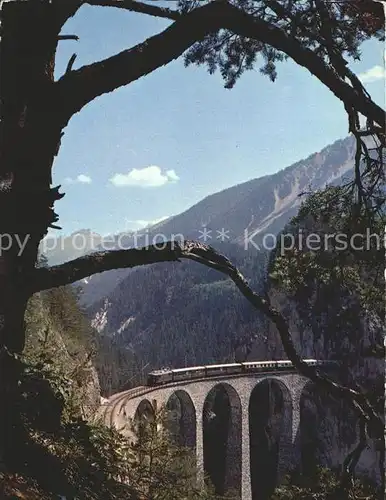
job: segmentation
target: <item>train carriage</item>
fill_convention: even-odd
[[[184,380],[194,379],[201,378],[205,378],[206,374],[205,368],[204,366],[200,366],[198,367],[184,368],[172,370],[172,377],[173,381]]]
[[[167,368],[154,371],[148,374],[147,385],[151,386],[167,384],[173,382],[194,380],[208,377],[229,376],[247,373],[261,373],[275,371],[280,371],[295,370],[292,362],[288,360],[279,360],[275,361],[252,361],[236,363],[211,365],[173,369]],[[310,366],[315,366],[338,365],[337,361],[325,360],[307,359],[303,361]]]
[[[240,363],[235,363],[231,364],[211,365],[209,365],[205,367],[207,376],[212,376],[237,374],[241,373],[241,367]]]

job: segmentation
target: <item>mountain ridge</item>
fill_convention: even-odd
[[[53,252],[45,252],[50,265],[58,264],[65,261],[101,249],[102,241],[109,241],[109,249],[117,249],[118,240],[122,248],[130,248],[134,246],[141,246],[141,236],[153,237],[160,229],[165,236],[182,233],[186,239],[199,239],[202,228],[214,231],[230,228],[229,241],[242,244],[244,233],[240,231],[240,218],[243,222],[244,229],[260,232],[267,228],[289,210],[295,213],[301,201],[300,196],[307,186],[307,181],[316,180],[316,189],[335,181],[352,169],[355,151],[355,143],[352,135],[335,142],[299,161],[275,173],[248,180],[207,196],[181,213],[139,230],[121,232],[104,237],[89,228],[76,231],[67,236],[61,235],[56,239]],[[71,247],[70,242],[79,235],[86,239],[83,252]],[[265,186],[269,188],[263,194],[263,198],[257,205],[253,197]],[[249,204],[250,216],[245,215],[247,200]],[[341,163],[345,156],[348,161],[346,165]],[[61,256],[58,247],[65,247]],[[54,242],[55,238],[49,235],[48,240]],[[295,180],[295,184],[290,185],[290,180]],[[92,248],[91,241],[96,242]],[[255,222],[261,224],[256,226]]]
[[[140,361],[137,372],[142,364],[152,368],[166,365],[175,367],[231,361],[247,357],[249,348],[239,351],[240,339],[253,338],[257,332],[268,331],[267,319],[250,305],[227,278],[219,272],[196,263],[184,261],[180,263],[162,263],[111,273],[107,272],[92,278],[88,286],[83,284],[83,299],[93,325],[109,348],[118,352],[114,370],[123,374],[111,374],[111,387],[104,389],[107,393],[117,389],[124,383],[129,365],[135,359]],[[278,235],[296,212],[301,201],[300,193],[320,189],[330,182],[337,183],[342,181],[342,176],[349,175],[354,165],[355,146],[352,136],[333,144],[276,174],[253,180],[209,196],[183,213],[163,222],[161,227],[166,240],[179,232],[185,239],[199,239],[202,222],[213,232],[206,242],[228,257],[238,267],[258,293],[265,293],[268,274],[269,249],[263,246],[245,245],[245,229],[252,231],[260,230],[259,241],[267,234]],[[264,359],[270,355],[272,346],[260,344],[254,351],[254,359]],[[230,231],[230,238],[219,239],[216,232],[223,228]],[[161,232],[159,228],[146,231],[151,245],[151,236]],[[143,381],[132,376],[132,383],[140,385]],[[110,289],[105,285],[112,275]],[[131,245],[130,236],[125,243]]]

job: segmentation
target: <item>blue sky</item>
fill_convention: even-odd
[[[62,185],[66,195],[56,206],[64,234],[87,227],[102,234],[138,228],[149,222],[180,213],[210,194],[239,183],[277,171],[347,135],[347,121],[343,105],[308,72],[289,61],[278,65],[278,80],[274,84],[256,70],[244,74],[232,90],[225,89],[220,74],[209,75],[204,67],[185,67],[181,58],[132,84],[95,100],[73,117],[65,131],[59,155],[54,164],[53,183]],[[61,41],[57,56],[56,77],[62,75],[72,53],[78,53],[74,68],[102,59],[131,46],[160,31],[168,25],[168,21],[112,8],[84,7],[66,24],[62,33],[79,35],[80,41]],[[378,42],[368,42],[362,46],[362,60],[352,65],[356,72],[365,75],[366,86],[375,101],[384,106],[383,45]]]

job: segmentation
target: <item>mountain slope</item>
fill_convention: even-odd
[[[272,246],[272,239],[268,235],[277,235],[292,216],[296,215],[301,199],[301,192],[323,188],[326,184],[339,182],[342,177],[349,175],[353,167],[355,148],[354,140],[351,136],[343,140],[339,140],[305,159],[298,162],[275,174],[248,181],[209,196],[179,215],[173,217],[135,234],[119,234],[115,236],[116,245],[111,247],[117,249],[141,246],[158,241],[181,238],[202,240],[202,230],[212,231],[205,242],[221,249],[224,243],[232,242],[255,251],[257,246],[261,247],[261,243],[266,234],[267,245]],[[130,274],[131,270],[120,270],[106,273],[83,280],[80,284],[83,290],[82,304],[89,305],[108,295],[119,282]],[[221,232],[225,230],[221,239]]]
[[[103,339],[107,339],[111,346],[120,353],[123,377],[110,374],[115,383],[103,388],[109,393],[127,382],[124,368],[126,356],[140,360],[139,366],[147,369],[168,365],[176,367],[181,366],[234,360],[235,352],[237,359],[244,359],[248,354],[248,347],[241,350],[238,345],[248,339],[250,349],[257,334],[269,330],[266,319],[254,311],[228,280],[218,272],[190,262],[158,264],[132,270],[129,274],[117,271],[115,278],[121,277],[117,286],[88,307],[88,313]],[[354,159],[354,143],[351,137],[336,143],[276,174],[247,182],[208,197],[182,214],[165,221],[158,227],[147,230],[148,242],[158,232],[168,239],[179,233],[185,238],[199,239],[204,224],[212,236],[206,241],[230,258],[250,280],[254,288],[261,293],[265,291],[269,250],[261,245],[264,236],[277,234],[297,211],[301,192],[324,188],[326,184],[340,182],[343,176],[350,175]],[[252,350],[255,359],[263,359],[273,353],[267,339]],[[99,279],[99,292],[105,290],[101,285],[109,273],[103,273]],[[224,241],[215,237],[223,230],[230,231]],[[143,382],[141,378],[131,377],[131,385]],[[93,279],[84,288],[89,297]],[[251,234],[256,234],[252,245],[249,239]],[[133,243],[128,236],[125,242],[128,246]],[[272,247],[272,237],[266,243]]]
[[[203,226],[214,231],[224,229],[229,230],[229,241],[240,243],[244,242],[245,230],[255,233],[270,232],[277,233],[276,227],[283,228],[282,218],[288,220],[288,214],[296,212],[301,200],[298,196],[305,191],[319,189],[338,180],[352,169],[355,150],[354,140],[350,137],[344,140],[340,140],[305,159],[273,175],[266,176],[243,183],[209,196],[178,216],[166,221],[159,227],[153,228],[166,235],[181,233],[187,238],[198,238]],[[155,231],[149,230],[150,237]]]

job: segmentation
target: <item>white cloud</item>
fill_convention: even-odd
[[[164,174],[159,166],[152,165],[141,169],[133,169],[126,174],[117,173],[111,178],[109,180],[114,186],[119,187],[135,186],[146,187],[159,187],[172,182],[176,182],[180,179],[174,170],[167,170]]]
[[[361,81],[363,83],[371,83],[385,78],[386,74],[385,73],[385,68],[379,65],[377,65],[359,74],[358,77]]]
[[[170,180],[171,181],[175,181],[175,182],[179,180],[179,178],[175,171],[173,170],[168,170],[166,171],[166,175]]]
[[[86,183],[88,184],[92,182],[92,181],[91,177],[88,176],[83,174],[79,174],[77,178],[77,181],[81,183]]]
[[[73,184],[77,183],[86,184],[90,184],[92,181],[91,177],[88,176],[83,174],[80,174],[74,179],[70,177],[68,177],[63,181],[67,184]]]

